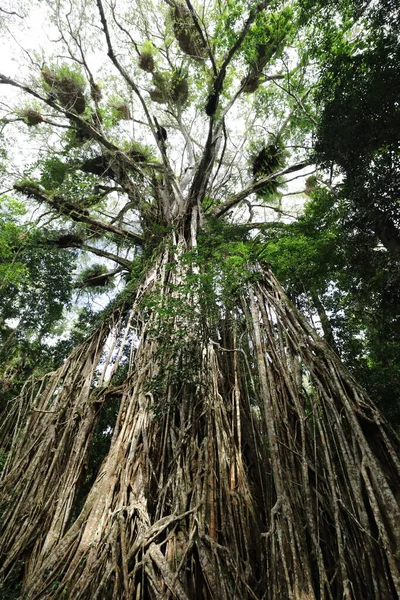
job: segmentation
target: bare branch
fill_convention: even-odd
[[[291,97],[296,101],[297,105],[310,120],[314,124],[312,125],[317,125],[317,120],[308,112],[303,103],[306,99],[310,93],[312,88],[310,87],[300,99],[294,92],[293,92],[277,83],[277,79],[274,77],[274,84],[278,87]],[[290,113],[287,119],[284,123],[285,128],[296,108],[295,106]]]
[[[100,18],[105,36],[108,50],[107,54],[112,62],[125,80],[136,94],[146,115],[149,124],[156,142],[158,142],[156,134],[156,130],[154,125],[146,103],[138,87],[131,77],[120,63],[116,56],[112,43],[107,20],[105,14],[102,2],[102,0],[96,0],[100,15]]]
[[[132,266],[132,262],[117,255],[113,253],[85,244],[83,244],[82,249],[101,257],[102,257],[115,262],[120,265],[126,269],[130,270]]]
[[[140,55],[140,51],[138,45],[134,39],[131,34],[117,19],[114,8],[115,8],[112,4],[111,9],[113,18],[115,23],[122,32],[126,35],[132,44],[136,51],[138,55]]]
[[[9,15],[13,16],[14,15],[20,18],[21,19],[23,19],[23,16],[14,11],[7,11],[7,10],[0,7],[0,12],[2,12]]]

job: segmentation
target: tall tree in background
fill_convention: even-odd
[[[338,41],[333,39],[327,42],[332,47],[324,66],[320,87],[317,97],[323,109],[317,132],[318,141],[316,148],[320,160],[337,164],[345,175],[342,195],[348,200],[355,227],[376,236],[392,256],[398,258],[400,254],[400,226],[398,206],[399,197],[400,117],[398,98],[400,91],[400,44],[398,35],[399,11],[392,3],[386,1],[373,8],[367,18],[368,29],[363,32],[361,22],[359,35]]]
[[[3,450],[1,546],[4,595],[25,598],[156,598],[387,599],[399,594],[399,443],[388,424],[329,347],[288,300],[266,264],[263,244],[248,233],[261,227],[255,206],[272,202],[281,181],[308,165],[308,157],[289,152],[314,120],[308,102],[308,69],[286,47],[303,35],[296,27],[295,5],[239,2],[196,4],[171,1],[128,6],[98,1],[49,7],[60,41],[54,56],[43,61],[31,54],[33,74],[23,80],[0,74],[0,82],[21,91],[30,101],[4,118],[7,132],[14,122],[25,125],[40,144],[39,157],[13,188],[53,218],[44,246],[89,252],[109,262],[93,265],[81,275],[80,286],[104,287],[124,273],[127,283],[94,330],[55,371],[28,380],[6,409],[1,431]],[[110,73],[93,66],[104,60],[104,49],[110,62]]]

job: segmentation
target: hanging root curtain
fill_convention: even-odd
[[[101,327],[67,359],[62,368],[39,381],[27,383],[9,411],[1,432],[7,455],[2,481],[3,514],[1,536],[3,590],[24,563],[22,596],[25,600],[48,599],[244,599],[292,600],[326,599],[391,599],[399,596],[399,444],[387,423],[330,349],[289,302],[268,268],[252,267],[247,284],[229,308],[215,300],[212,319],[192,281],[197,272],[193,266],[180,260],[177,247],[165,251],[147,275],[129,309],[117,308]],[[87,496],[76,505],[95,424],[102,407],[112,399],[119,407],[109,449]],[[122,385],[112,383],[122,364],[126,371]]]

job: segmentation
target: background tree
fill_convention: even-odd
[[[311,241],[313,269],[309,268],[303,282],[318,281],[319,293],[325,296],[323,303],[331,316],[332,334],[336,339],[336,349],[385,411],[393,423],[397,422],[399,407],[398,371],[399,351],[397,345],[399,317],[396,274],[398,270],[398,245],[400,228],[398,171],[400,130],[397,98],[399,93],[398,62],[399,45],[396,26],[399,22],[400,14],[397,4],[386,0],[378,5],[367,2],[342,2],[343,20],[330,18],[337,10],[337,3],[330,3],[310,4],[314,18],[332,23],[329,27],[316,27],[315,45],[312,53],[321,63],[321,76],[316,89],[317,114],[316,141],[314,155],[319,163],[331,169],[334,184],[331,195],[314,188],[312,205],[298,231]],[[305,2],[303,18],[309,18]],[[289,261],[294,267],[305,261]]]
[[[400,357],[398,344],[399,332],[398,261],[377,247],[376,239],[369,230],[355,229],[352,210],[341,189],[338,195],[320,187],[314,191],[303,215],[295,222],[281,226],[278,230],[269,228],[263,232],[263,257],[269,264],[296,305],[315,325],[356,378],[371,395],[394,427],[398,429],[399,417],[399,392],[398,367]]]
[[[400,113],[397,100],[400,91],[398,70],[400,46],[394,23],[399,22],[399,9],[392,3],[384,3],[379,7],[371,7],[359,24],[359,35],[330,40],[331,51],[325,63],[317,97],[318,102],[322,105],[322,112],[317,131],[318,141],[316,147],[318,159],[327,163],[335,163],[345,175],[342,190],[343,197],[347,199],[356,228],[376,236],[393,256],[398,257],[400,249],[400,226],[398,214],[399,184],[398,175],[399,169]],[[367,30],[363,35],[363,28],[367,26]]]
[[[16,394],[29,376],[34,372],[43,374],[59,364],[59,360],[54,362],[56,351],[45,340],[60,322],[64,311],[69,305],[73,291],[72,272],[75,257],[72,252],[62,252],[49,247],[39,227],[34,224],[20,223],[20,220],[25,218],[27,211],[21,202],[4,197],[1,206],[0,218],[1,226],[1,257],[0,261],[1,279],[0,294],[2,309],[0,326],[1,344],[0,354],[2,365],[1,373],[2,403]]]
[[[20,92],[25,101],[4,116],[5,131],[24,130],[39,150],[14,183],[14,190],[42,215],[51,214],[51,226],[42,229],[46,249],[91,253],[98,258],[76,279],[79,286],[107,290],[115,277],[125,286],[104,311],[95,328],[53,372],[26,380],[19,394],[7,405],[1,430],[3,453],[1,533],[3,593],[25,598],[323,598],[388,598],[398,594],[399,444],[394,432],[333,352],[287,298],[266,264],[271,249],[250,232],[265,229],[259,217],[279,192],[279,187],[311,162],[303,150],[315,121],[307,87],[313,75],[300,48],[309,33],[299,28],[296,5],[237,2],[201,4],[170,2],[131,6],[93,2],[50,5],[47,12],[59,38],[52,57],[29,53],[30,71],[19,76],[0,75],[0,82]],[[19,168],[7,132],[10,172]],[[109,73],[101,68],[105,52],[110,62]],[[284,49],[299,42],[299,53]],[[6,16],[15,23],[21,15]]]

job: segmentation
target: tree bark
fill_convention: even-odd
[[[120,310],[54,374],[50,374],[39,387],[27,385],[15,407],[16,414],[29,398],[35,399],[22,431],[15,421],[16,439],[10,424],[4,437],[11,445],[3,486],[7,509],[2,531],[3,573],[8,573],[23,557],[27,565],[22,595],[23,599],[85,598],[251,598],[292,599],[315,598],[388,599],[398,593],[399,506],[395,491],[399,481],[399,443],[365,393],[355,384],[336,356],[291,305],[271,273],[258,267],[256,283],[243,290],[242,298],[227,321],[217,303],[214,308],[219,315],[217,330],[200,308],[199,291],[184,283],[194,267],[181,260],[186,241],[175,236],[150,270],[128,311]],[[81,510],[76,517],[76,488],[84,468],[83,461],[100,404],[115,392],[108,368],[116,354],[130,356],[127,377],[119,391],[120,407],[109,450]],[[96,373],[103,347],[111,331],[115,349],[109,341],[101,378]],[[132,327],[140,342],[132,348]]]

